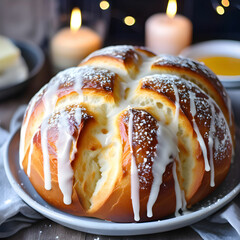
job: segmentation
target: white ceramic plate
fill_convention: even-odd
[[[207,41],[195,44],[188,47],[182,51],[180,55],[186,57],[196,59],[208,56],[224,56],[231,57],[240,58],[240,41],[226,40],[210,40],[212,41]],[[218,75],[218,77],[224,86],[228,88],[236,87],[240,87],[240,75],[238,76],[228,76]]]
[[[19,138],[20,136],[19,129],[12,136],[9,141],[5,152],[4,161],[5,170],[8,178],[12,186],[18,195],[31,207],[46,217],[58,223],[73,229],[94,234],[117,236],[123,236],[149,234],[168,231],[186,226],[192,224],[205,218],[218,210],[232,200],[240,191],[240,163],[239,159],[240,153],[239,149],[237,149],[235,160],[225,181],[213,194],[199,204],[195,205],[190,211],[184,215],[176,217],[170,217],[164,220],[141,223],[115,223],[97,219],[74,216],[63,212],[51,206],[40,197],[31,184],[28,178],[20,167],[18,159]],[[236,145],[237,147],[240,143],[240,135],[238,134]]]

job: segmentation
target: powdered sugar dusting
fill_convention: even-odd
[[[208,96],[195,84],[177,76],[168,74],[155,74],[142,79],[142,88],[150,89],[164,95],[171,100],[175,102],[174,91],[172,86],[173,82],[178,90],[179,98],[180,108],[185,114],[189,119],[193,119],[191,123],[195,126],[194,128],[198,135],[198,139],[203,151],[205,158],[206,170],[210,169],[207,158],[207,152],[210,151],[208,145],[209,139],[209,135],[213,137],[213,146],[219,146],[215,147],[214,156],[215,154],[214,161],[220,158],[223,153],[224,149],[228,148],[231,137],[229,134],[229,128],[224,116],[222,112],[216,104],[214,100]],[[213,128],[210,127],[211,123],[211,119],[218,128],[215,134]],[[229,152],[223,155],[227,157],[230,151],[226,151]],[[218,109],[214,111],[211,111],[212,108]],[[228,139],[225,143],[224,139]],[[198,128],[199,125],[202,128]],[[222,139],[220,142],[220,137]]]
[[[37,93],[30,103],[28,109],[29,114],[27,116],[32,113],[37,102],[46,97],[46,93],[48,95],[50,100],[54,95],[58,96],[62,96],[68,94],[73,91],[74,91],[81,95],[82,93],[82,89],[101,89],[107,92],[113,92],[113,82],[116,78],[116,74],[109,70],[101,68],[89,66],[84,66],[80,67],[75,67],[67,69],[59,73],[47,84]]]
[[[230,126],[231,124],[231,108],[229,108],[229,99],[228,95],[226,91],[217,77],[207,66],[202,63],[195,60],[179,56],[174,56],[163,54],[159,55],[152,65],[152,67],[158,67],[156,66],[167,67],[173,67],[179,69],[183,69],[189,72],[192,72],[197,74],[207,79],[212,85],[216,90],[219,95],[224,99],[224,102],[230,113],[229,122]],[[177,73],[178,70],[172,70]]]
[[[136,52],[134,47],[129,45],[123,45],[119,46],[112,46],[101,49],[94,52],[82,61],[85,62],[94,57],[99,56],[108,56],[113,57],[121,61],[125,61],[126,59],[130,57],[134,59],[134,62],[137,62],[139,59],[139,57],[137,53]]]
[[[184,58],[180,56],[164,55],[159,55],[153,64],[153,66],[173,66],[179,68],[184,68],[188,70],[196,72],[203,75],[208,78],[214,79],[214,81],[219,81],[214,73],[209,69],[202,63],[188,58]]]
[[[61,88],[65,89],[70,88],[74,90],[80,94],[82,89],[102,89],[108,92],[113,90],[113,82],[116,76],[117,75],[113,72],[106,69],[89,66],[85,66],[81,67],[76,67],[68,69],[59,73],[52,81],[57,81],[61,90]]]
[[[73,105],[69,105],[66,107],[57,111],[53,112],[48,121],[48,129],[52,128],[57,127],[59,121],[61,121],[61,117],[67,113],[68,117],[68,122],[71,127],[71,133],[72,135],[76,128],[77,130],[82,122],[92,117],[88,115],[85,108],[77,104],[71,104]]]
[[[214,167],[226,158],[229,158],[232,152],[231,146],[232,142],[228,125],[222,112],[211,97],[193,83],[178,76],[182,74],[158,74],[150,75],[149,69],[158,66],[170,66],[187,70],[208,78],[219,91],[226,103],[227,94],[213,73],[202,64],[191,60],[179,57],[163,55],[152,58],[145,58],[135,47],[124,45],[104,48],[93,53],[86,58],[84,62],[99,56],[109,56],[126,65],[130,60],[138,70],[140,66],[140,72],[132,75],[130,70],[124,79],[121,74],[119,78],[115,72],[100,67],[86,66],[71,68],[59,73],[44,87],[38,93],[32,100],[26,112],[25,121],[21,133],[20,159],[23,159],[25,148],[24,143],[26,132],[32,113],[39,103],[44,105],[44,115],[42,123],[38,131],[41,129],[41,142],[44,159],[44,167],[45,189],[51,189],[51,178],[48,145],[49,132],[57,132],[56,145],[58,161],[58,178],[59,186],[63,194],[65,204],[71,204],[73,173],[70,162],[72,161],[77,150],[76,145],[76,138],[84,121],[90,117],[87,113],[87,102],[86,109],[80,106],[84,95],[84,89],[108,93],[114,91],[114,81],[118,81],[122,77],[124,88],[119,83],[122,98],[118,104],[105,114],[112,120],[121,111],[126,110],[123,119],[127,132],[131,155],[131,197],[135,222],[140,220],[140,191],[151,190],[147,206],[147,217],[153,217],[152,209],[159,194],[162,178],[168,164],[173,163],[172,172],[175,184],[176,202],[176,216],[179,209],[184,207],[184,192],[178,183],[177,168],[178,155],[177,136],[180,115],[185,115],[195,131],[204,156],[206,171],[211,168],[210,186],[214,186]],[[175,115],[168,126],[167,120],[159,122],[147,111],[147,105],[141,106],[134,102],[134,95],[141,93],[141,89],[152,91],[168,99],[175,107]],[[78,93],[77,103],[69,106],[58,106],[57,100],[72,92]],[[29,153],[28,172],[30,176],[31,158],[33,147],[33,138],[31,139]],[[231,122],[230,102],[228,100],[229,117]],[[107,137],[114,135],[112,133],[102,134]],[[108,146],[109,140],[104,146]]]
[[[177,139],[173,132],[167,126],[157,122],[156,119],[147,112],[139,109],[128,109],[129,116],[123,119],[127,123],[128,120],[128,134],[130,145],[130,149],[132,156],[132,164],[131,173],[132,183],[131,187],[134,191],[132,193],[132,202],[134,210],[135,220],[139,213],[139,189],[151,189],[147,207],[148,210],[147,217],[153,217],[152,208],[159,194],[161,183],[162,185],[162,178],[168,164],[174,161],[174,159],[178,159],[178,150]],[[182,200],[184,198],[181,193],[176,173],[176,166],[173,170],[176,191],[176,200],[177,204],[176,208],[176,212],[183,207]],[[137,169],[138,174],[136,177],[136,170]],[[132,169],[135,169],[134,174]]]
[[[157,123],[156,119],[152,117],[149,113],[143,110],[135,109],[131,109],[132,115],[132,120],[130,119],[131,114],[129,114],[129,120],[127,117],[124,121],[128,121],[132,122],[132,129],[129,130],[130,137],[132,140],[132,147],[133,155],[137,161],[138,169],[139,182],[140,184],[138,188],[143,189],[151,187],[152,177],[151,168],[155,154],[157,142],[156,135],[157,137]],[[128,125],[131,126],[131,124]]]

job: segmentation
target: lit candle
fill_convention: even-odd
[[[177,5],[176,0],[169,0],[167,8],[167,15],[163,13],[156,14],[150,17],[146,22],[145,29],[146,33],[145,38],[146,36],[146,45],[149,49],[158,54],[163,53],[173,54],[175,55],[179,54],[181,50],[190,44],[192,39],[192,25],[191,21],[187,18],[183,16],[176,14],[177,10]]]
[[[100,36],[94,31],[87,27],[81,26],[81,21],[82,21],[80,9],[74,8],[71,15],[70,28],[65,28],[61,30],[55,35],[51,41],[50,48],[52,61],[54,66],[58,69],[64,69],[69,67],[76,66],[80,63],[80,61],[92,52],[100,48],[102,44],[102,40]]]

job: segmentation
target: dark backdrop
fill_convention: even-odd
[[[178,0],[178,13],[187,16],[193,22],[193,42],[196,42],[213,39],[227,39],[240,40],[240,0],[230,0],[230,6],[225,9],[225,15],[218,15],[215,9],[216,5],[221,4],[221,0]],[[166,11],[168,0],[108,0],[111,6],[111,9],[105,13],[110,15],[110,22],[107,36],[105,41],[105,45],[122,44],[131,44],[144,45],[144,27],[146,19],[153,14]],[[135,25],[130,27],[125,25],[123,21],[124,17],[128,15],[133,16],[136,20]],[[83,1],[81,0],[72,0],[69,7],[70,11],[75,6],[81,6]],[[86,0],[85,4],[99,5],[100,0]],[[66,1],[69,5],[69,0],[62,0],[62,2]]]

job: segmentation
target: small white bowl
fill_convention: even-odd
[[[197,59],[204,57],[217,56],[224,56],[229,57],[240,58],[240,41],[228,40],[210,40],[212,41],[208,41],[195,44],[189,47],[184,49],[180,54],[182,56],[190,58]],[[240,87],[240,75],[234,76],[218,75],[218,77],[225,87],[229,88],[236,87]]]

